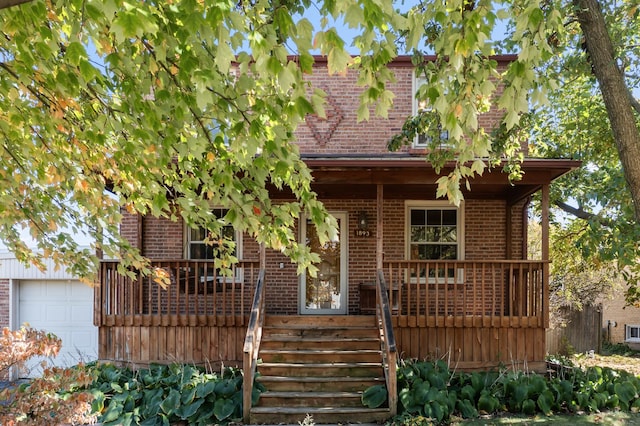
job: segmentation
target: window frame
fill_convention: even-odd
[[[192,257],[191,248],[192,250],[192,242],[205,244],[200,240],[191,240],[193,228],[184,223],[184,251],[185,259],[191,261],[212,261],[215,259],[197,258]],[[238,260],[242,260],[243,250],[243,233],[239,230],[235,229],[232,225],[224,225],[227,226],[231,226],[234,232],[235,252],[235,256]],[[236,268],[236,272],[233,278],[234,282],[243,282],[243,274],[240,268]],[[222,210],[228,212],[228,208],[216,206],[210,207],[211,211]],[[232,277],[217,276],[217,282],[223,282]]]
[[[412,75],[412,114],[415,118],[420,111],[428,111],[432,109],[430,106],[420,107],[417,97],[418,89],[427,81],[425,77],[416,75],[415,69]],[[420,137],[424,134],[416,134],[416,135],[412,143],[412,148],[423,150],[429,148],[429,141],[427,136],[427,142],[423,143],[420,143]],[[449,140],[448,132],[444,129],[441,133],[441,139]],[[448,148],[453,146],[451,144],[443,141],[440,145]],[[446,138],[442,136],[444,134],[446,134]]]
[[[405,258],[407,261],[416,260],[411,258],[411,248],[412,244],[411,235],[411,214],[412,210],[452,210],[456,211],[456,243],[457,251],[455,261],[465,261],[465,214],[464,201],[462,201],[458,207],[445,200],[405,200],[405,224],[404,228],[405,238]],[[464,268],[459,268],[455,275],[456,279],[450,276],[438,277],[428,277],[428,283],[450,283],[459,284],[464,283]],[[418,277],[407,277],[412,282],[418,282]],[[425,282],[424,277],[420,277],[419,282]]]
[[[640,324],[625,324],[625,342],[636,343],[640,343]],[[631,337],[631,329],[636,329],[638,337]]]

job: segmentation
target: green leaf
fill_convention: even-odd
[[[225,397],[229,397],[235,393],[237,389],[233,380],[227,379],[218,381],[215,386],[215,390],[216,394]]]
[[[524,414],[531,415],[535,413],[536,409],[536,404],[533,400],[529,399],[527,399],[523,401],[522,406],[522,411]]]
[[[199,383],[196,387],[196,397],[199,398],[204,398],[214,392],[216,386],[216,382],[212,380],[203,383]]]
[[[478,400],[477,406],[480,411],[487,414],[491,414],[495,412],[500,407],[500,403],[498,399],[487,390],[483,390]]]
[[[177,410],[173,413],[182,419],[182,420],[186,420],[190,417],[194,415],[205,401],[205,399],[198,399],[194,401],[185,405],[181,405]]]
[[[80,64],[81,59],[85,59],[87,56],[84,46],[78,42],[71,42],[66,46],[65,56],[71,64],[76,65],[76,66]]]
[[[236,406],[235,402],[233,400],[224,398],[219,398],[221,399],[217,399],[214,405],[214,414],[219,421],[223,420],[231,416],[235,410]]]
[[[117,40],[121,43],[126,39],[141,36],[142,34],[143,23],[137,13],[133,11],[121,10],[118,13],[112,24],[112,30],[115,35]]]
[[[169,394],[162,402],[160,405],[160,407],[164,413],[168,415],[172,415],[176,409],[180,406],[180,393],[175,389],[170,389]]]
[[[381,406],[387,399],[387,391],[386,386],[382,385],[375,385],[377,386],[372,386],[366,389],[361,396],[361,400],[364,405],[370,408],[377,408]]]
[[[621,383],[616,383],[614,386],[615,392],[621,401],[627,404],[634,399],[637,398],[636,389],[632,383],[628,381],[625,381]]]
[[[457,403],[457,408],[461,413],[463,418],[473,418],[478,417],[478,410],[474,407],[473,402],[467,399],[460,399]]]
[[[514,392],[513,394],[513,398],[516,403],[516,404],[520,404],[524,402],[528,397],[529,394],[527,385],[523,383],[518,383],[520,384],[515,384]]]
[[[112,400],[104,414],[101,416],[100,421],[104,424],[117,421],[123,413],[123,406],[117,402]]]
[[[547,390],[540,394],[537,399],[537,406],[544,414],[548,416],[552,414],[552,406],[554,401],[553,394]]]

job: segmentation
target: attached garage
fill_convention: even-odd
[[[58,357],[51,359],[51,364],[58,366],[69,366],[97,359],[98,339],[97,327],[93,326],[93,289],[77,280],[19,280],[17,286],[17,324],[27,323],[33,328],[45,330],[56,335],[62,339],[62,347]],[[40,359],[28,363],[26,374],[31,375],[38,374]]]

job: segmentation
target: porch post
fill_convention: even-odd
[[[378,183],[377,188],[377,202],[376,206],[377,210],[376,216],[377,220],[376,229],[376,269],[381,270],[383,266],[383,185]]]
[[[549,195],[549,184],[543,184],[541,194],[541,247],[541,255],[543,263],[542,267],[543,269],[543,304],[544,308],[543,313],[543,320],[545,329],[549,327],[549,208],[550,204]]]

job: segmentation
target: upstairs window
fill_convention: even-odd
[[[430,122],[428,135],[427,133],[418,134],[413,143],[413,147],[421,149],[432,148],[450,148],[449,139],[449,135],[447,130],[442,130],[437,114],[432,110],[427,101],[418,97],[418,90],[426,81],[425,77],[414,76],[413,85],[413,111],[414,118],[424,113],[424,121]]]

